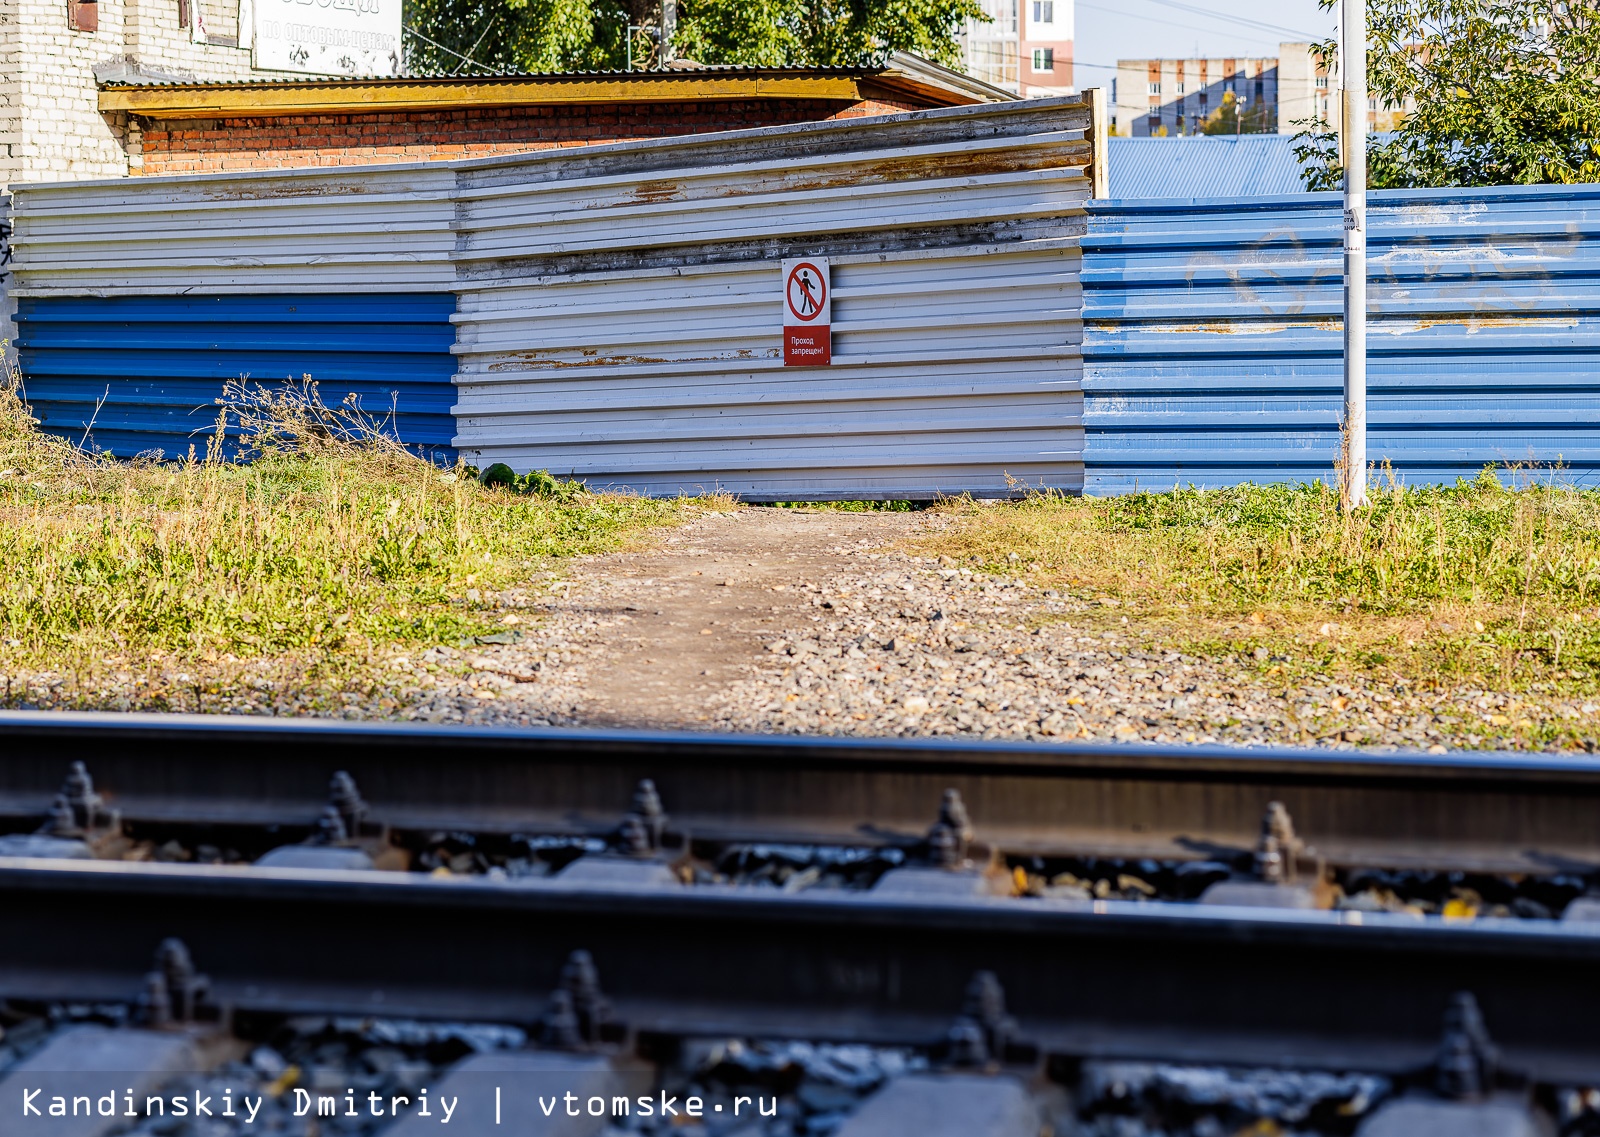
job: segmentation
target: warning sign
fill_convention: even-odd
[[[785,365],[815,366],[831,364],[831,289],[828,258],[810,257],[782,261],[784,358]]]

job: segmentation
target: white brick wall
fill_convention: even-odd
[[[193,41],[190,30],[179,23],[179,0],[123,0],[134,12],[128,25],[126,53],[148,71],[179,75],[197,80],[223,80],[247,77],[252,74],[249,49]],[[240,42],[239,0],[189,0],[202,6],[207,33],[213,38],[225,38]],[[247,31],[243,42],[249,43]]]
[[[194,41],[190,29],[180,22],[179,0],[98,0],[99,29],[91,34],[70,26],[66,0],[0,0],[0,190],[12,182],[122,176],[138,166],[138,128],[124,116],[100,113],[95,70],[115,68],[196,80],[245,78],[252,74],[249,48]],[[203,5],[208,36],[239,41],[239,0],[189,0]]]
[[[115,176],[126,172],[126,160],[114,125],[104,119],[97,109],[94,65],[123,54],[125,0],[105,0],[100,5],[98,32],[77,32],[67,25],[67,5],[59,0],[10,0],[18,6],[22,65],[9,84],[14,90],[21,117],[20,142],[12,147],[16,176],[23,180]]]
[[[18,0],[0,0],[0,188],[15,177],[14,150],[22,143],[19,99],[21,90],[13,78],[19,75],[23,63],[20,39]]]

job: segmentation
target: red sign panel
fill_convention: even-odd
[[[831,329],[828,325],[811,328],[784,327],[784,365],[818,366],[831,364]]]

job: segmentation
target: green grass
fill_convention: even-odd
[[[1211,655],[1265,655],[1279,675],[1361,673],[1434,689],[1469,687],[1590,694],[1600,687],[1600,493],[1545,483],[1509,489],[1489,471],[1475,480],[1444,487],[1374,489],[1369,507],[1346,516],[1334,491],[1322,485],[1248,486],[1216,491],[1183,490],[1100,499],[1041,494],[1014,505],[981,509],[952,505],[964,522],[926,547],[998,570],[1032,573],[1083,598],[1100,601],[1095,618],[1141,628],[1171,645]]]
[[[257,452],[254,461],[121,462],[87,453],[39,431],[13,390],[0,390],[0,667],[9,703],[196,707],[239,680],[242,665],[262,662],[314,702],[339,690],[368,690],[394,653],[504,629],[490,598],[573,555],[612,550],[651,528],[674,524],[703,505],[564,490],[560,500],[493,488],[417,459],[375,433],[324,429],[339,414],[276,398],[233,406]]]

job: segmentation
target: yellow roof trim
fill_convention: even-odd
[[[99,110],[125,112],[157,119],[171,119],[438,110],[487,107],[755,99],[812,99],[857,101],[870,96],[863,88],[883,90],[885,77],[859,78],[851,76],[714,74],[689,71],[650,74],[649,78],[558,75],[479,81],[295,81],[235,84],[199,84],[105,87],[99,91]],[[933,90],[918,83],[916,93],[935,105],[961,105],[970,100],[954,92]]]

